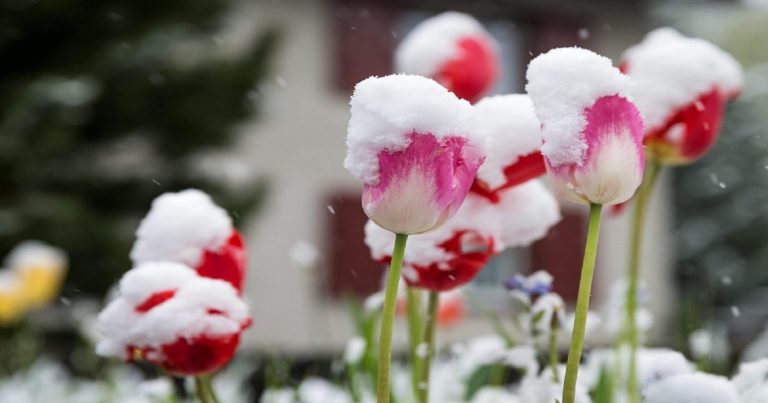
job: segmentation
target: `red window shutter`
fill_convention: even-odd
[[[328,257],[326,279],[328,293],[334,297],[342,297],[347,295],[362,296],[367,296],[379,290],[385,267],[372,259],[368,248],[364,242],[364,226],[367,221],[367,217],[361,208],[361,199],[359,194],[343,194],[332,198],[328,204],[334,213],[329,215],[327,245]]]
[[[350,93],[356,83],[373,75],[382,76],[392,74],[392,56],[395,45],[395,39],[393,33],[396,10],[384,2],[372,0],[336,0],[335,15],[331,16],[335,32],[335,83],[337,88]]]
[[[545,238],[532,245],[531,250],[531,266],[533,270],[544,270],[550,273],[554,278],[554,290],[561,295],[566,302],[575,303],[578,292],[581,268],[584,251],[584,246],[586,241],[587,217],[582,209],[566,209],[561,210],[562,218],[561,222],[551,229]]]

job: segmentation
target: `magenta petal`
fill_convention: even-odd
[[[581,164],[562,165],[555,168],[550,167],[559,189],[570,199],[578,202],[611,205],[621,203],[631,198],[642,180],[644,167],[643,138],[643,122],[638,110],[632,102],[620,96],[605,96],[598,99],[585,113],[587,124],[583,134],[588,149]]]
[[[374,185],[365,184],[363,192],[363,208],[371,219],[382,227],[396,233],[409,234],[421,233],[433,229],[455,214],[465,197],[484,157],[463,137],[447,137],[439,140],[431,134],[410,134],[411,143],[405,150],[391,153],[385,151],[379,152],[379,182]]]
[[[585,158],[587,162],[595,159],[595,155],[601,151],[601,146],[617,136],[627,137],[634,144],[634,150],[640,157],[639,162],[644,165],[643,150],[643,121],[637,108],[634,104],[625,98],[615,95],[600,97],[586,112],[587,125],[584,133],[588,146]]]

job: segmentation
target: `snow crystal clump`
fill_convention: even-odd
[[[408,34],[397,48],[394,56],[397,70],[404,73],[413,74],[430,77],[436,73],[444,63],[453,59],[460,55],[461,49],[457,46],[460,40],[467,37],[476,37],[487,38],[489,43],[495,44],[480,23],[471,16],[463,13],[455,12],[444,12],[421,23]]]
[[[117,298],[110,303],[98,317],[98,331],[105,338],[96,346],[99,355],[125,357],[131,346],[141,348],[152,348],[151,354],[159,354],[160,347],[182,338],[192,339],[196,336],[205,335],[212,337],[238,333],[249,320],[247,306],[238,296],[237,292],[228,282],[198,276],[193,270],[181,264],[169,262],[150,262],[133,269],[121,279]],[[144,312],[140,308],[159,292],[172,291],[173,295]],[[158,355],[148,359],[162,359]]]
[[[344,162],[345,168],[356,178],[366,184],[373,185],[378,183],[379,176],[378,153],[383,152],[395,152],[405,150],[410,143],[410,134],[432,135],[439,140],[447,136],[468,137],[472,127],[473,109],[467,101],[461,100],[438,83],[425,77],[410,75],[392,75],[384,77],[372,77],[362,81],[356,85],[350,102],[351,112],[347,134],[347,156]]]
[[[666,378],[649,386],[644,392],[644,402],[649,403],[739,403],[739,398],[733,385],[727,378],[703,373],[690,373],[677,375]]]
[[[199,265],[205,250],[218,251],[223,247],[233,231],[232,222],[226,211],[215,204],[208,195],[201,191],[193,189],[189,189],[176,193],[165,193],[154,200],[148,214],[142,221],[136,233],[137,238],[130,255],[134,265],[155,261],[172,261],[182,263],[192,267]]]
[[[483,150],[486,157],[485,162],[479,168],[477,176],[492,189],[502,186],[506,180],[504,168],[513,164],[521,157],[536,151],[541,147],[541,134],[540,123],[537,117],[531,100],[527,95],[519,94],[485,97],[475,105],[476,116],[478,125],[478,135],[485,137],[488,141],[478,142],[478,146]]]
[[[741,364],[738,372],[732,381],[740,396],[742,403],[755,403],[768,402],[768,359],[763,359],[757,361]]]
[[[530,62],[526,75],[527,79],[526,91],[530,96],[542,125],[542,135],[544,143],[541,149],[553,167],[569,164],[581,165],[588,147],[583,135],[586,124],[585,110],[589,108],[601,97],[617,95],[629,99],[630,80],[612,65],[611,60],[594,52],[576,47],[554,49],[537,57]]]
[[[344,362],[350,365],[357,364],[362,358],[364,354],[366,347],[366,342],[364,338],[360,337],[354,337],[348,341],[345,351],[344,356]]]
[[[642,42],[628,49],[623,57],[627,73],[636,85],[633,91],[636,105],[644,116],[647,129],[653,129],[664,124],[670,112],[693,102],[700,96],[716,87],[726,96],[735,95],[743,85],[743,73],[741,67],[734,58],[711,43],[701,39],[685,37],[672,28],[660,28],[649,33]]]
[[[350,403],[353,401],[346,392],[337,386],[320,378],[312,377],[304,380],[298,388],[298,397],[300,402],[305,403]]]
[[[530,180],[500,193],[500,201],[495,205],[499,211],[497,216],[500,227],[499,248],[503,249],[511,247],[526,246],[544,237],[550,228],[561,220],[559,205],[556,199],[540,180]]]

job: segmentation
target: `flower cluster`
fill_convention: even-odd
[[[181,375],[196,375],[214,372],[229,362],[238,346],[241,334],[251,323],[246,305],[241,296],[245,270],[245,252],[240,235],[234,228],[226,212],[214,204],[208,195],[195,189],[176,193],[167,193],[157,198],[137,231],[137,240],[131,253],[135,267],[126,273],[121,280],[115,297],[99,316],[98,327],[103,337],[96,348],[99,354],[118,357],[128,361],[145,360],[160,366],[170,373]]]
[[[42,308],[49,304],[58,294],[67,269],[67,255],[59,249],[37,241],[25,241],[16,246],[7,257],[5,261],[6,269],[0,269],[0,325],[13,323],[20,319],[27,312]]]
[[[471,281],[493,256],[510,247],[527,245],[545,235],[548,229],[560,220],[558,204],[548,190],[534,178],[543,174],[545,169],[538,148],[541,142],[539,124],[529,97],[522,95],[506,95],[483,99],[472,108],[473,138],[487,158],[479,169],[466,198],[455,216],[433,231],[413,237],[405,252],[403,276],[409,285],[436,291],[450,290]],[[392,233],[379,226],[372,220],[366,226],[366,243],[375,259],[385,263],[390,261],[395,238]]]

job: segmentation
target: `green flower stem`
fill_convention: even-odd
[[[348,380],[348,388],[353,402],[357,403],[361,402],[361,395],[359,381],[357,374],[358,369],[356,364],[347,364],[346,369]]]
[[[591,204],[590,209],[588,230],[576,308],[574,327],[568,356],[563,393],[562,403],[574,403],[577,378],[585,335],[587,318],[598,243],[602,204]]]
[[[215,394],[211,381],[212,378],[211,375],[200,375],[195,377],[195,383],[197,395],[202,403],[219,403],[219,401]]]
[[[647,164],[644,180],[637,192],[631,229],[631,246],[629,260],[629,279],[625,302],[626,313],[624,325],[623,336],[630,347],[630,352],[627,385],[627,393],[630,403],[639,403],[639,397],[637,379],[637,353],[640,342],[639,331],[637,327],[636,313],[638,304],[637,300],[640,272],[640,263],[642,247],[642,239],[647,207],[652,191],[660,170],[660,165],[654,161]]]
[[[558,368],[559,361],[558,352],[558,339],[559,323],[557,318],[557,314],[555,311],[552,318],[552,324],[550,329],[549,342],[549,364],[551,368],[553,381],[555,383],[560,383],[560,378]]]
[[[439,300],[439,293],[431,290],[429,293],[427,316],[421,344],[418,349],[423,348],[422,345],[427,347],[426,356],[422,358],[420,375],[417,386],[417,401],[420,403],[428,403],[429,399],[429,389],[431,362],[435,352],[435,336],[437,317],[437,312]]]
[[[391,351],[393,327],[400,275],[401,276],[404,253],[408,235],[402,234],[396,234],[395,244],[386,286],[384,307],[381,322],[379,348],[379,354],[377,380],[377,403],[390,403],[390,383]]]
[[[417,353],[417,347],[422,337],[421,333],[422,329],[421,306],[421,295],[420,291],[409,286],[407,289],[407,312],[408,320],[409,340],[412,363],[411,379],[414,396],[416,396],[418,392],[419,377],[421,372],[421,358]]]

